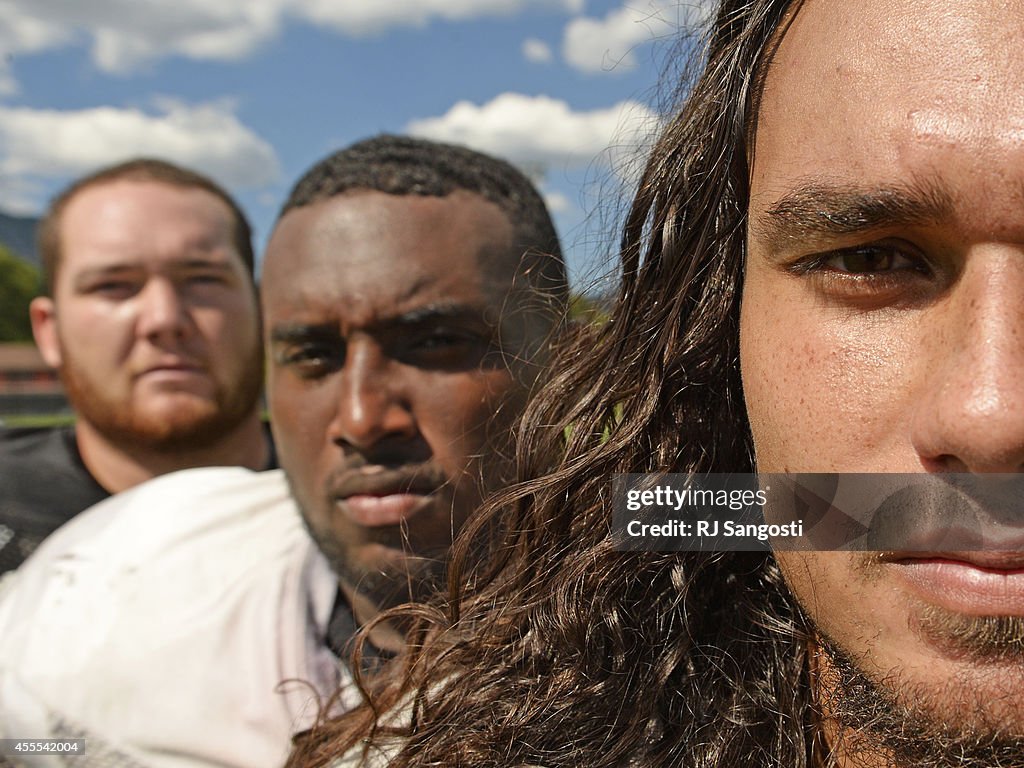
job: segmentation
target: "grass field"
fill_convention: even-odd
[[[72,424],[75,418],[73,414],[66,413],[58,414],[32,414],[0,415],[0,425],[7,427],[37,427],[60,426]]]

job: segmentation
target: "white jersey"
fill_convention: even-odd
[[[52,535],[14,575],[0,583],[0,736],[19,739],[86,738],[85,758],[34,758],[32,765],[183,767],[224,766],[280,768],[289,753],[291,735],[312,725],[320,702],[345,683],[342,707],[354,705],[357,696],[324,641],[338,582],[306,531],[280,471],[256,473],[240,468],[202,468],[162,476],[89,509]]]

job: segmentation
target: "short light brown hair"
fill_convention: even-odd
[[[60,219],[66,206],[76,195],[86,189],[105,183],[123,180],[161,183],[180,188],[195,188],[208,192],[223,201],[231,210],[234,223],[234,246],[250,275],[254,274],[254,257],[251,228],[246,216],[239,206],[223,188],[204,175],[162,160],[150,158],[138,158],[100,169],[75,181],[54,197],[39,223],[37,231],[37,244],[43,271],[45,294],[52,296],[61,259]]]

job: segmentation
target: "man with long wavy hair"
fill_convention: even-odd
[[[624,229],[621,286],[610,320],[570,349],[524,417],[520,438],[522,480],[469,523],[456,560],[463,585],[453,611],[428,613],[419,626],[422,642],[369,708],[311,732],[292,759],[295,765],[325,764],[346,753],[345,764],[609,766],[1024,766],[1024,556],[1019,552],[628,553],[615,551],[611,530],[611,479],[616,473],[695,472],[1018,473],[1024,463],[1024,48],[1024,7],[1009,2],[934,0],[724,0],[713,20],[699,73],[653,151]],[[497,526],[504,532],[496,560],[474,556]]]

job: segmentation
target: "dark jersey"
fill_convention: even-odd
[[[58,428],[0,428],[0,574],[18,567],[47,536],[80,512],[110,496],[109,492],[96,481],[85,466],[79,453],[73,426]],[[277,462],[268,428],[267,433],[271,454],[267,469],[276,468]]]
[[[86,468],[78,451],[73,426],[59,428],[32,428],[0,429],[0,573],[16,568],[38,545],[43,539],[78,513],[109,496],[109,492],[99,485]]]

